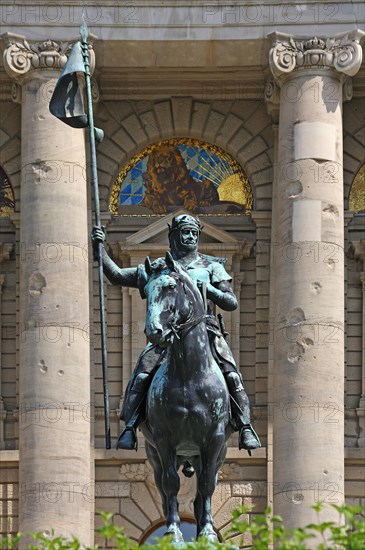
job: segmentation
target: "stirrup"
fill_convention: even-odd
[[[242,426],[239,433],[239,450],[244,449],[248,451],[249,456],[251,456],[251,451],[261,447],[261,443],[259,438],[257,434],[251,425],[252,424],[247,424]]]
[[[133,449],[138,450],[138,441],[135,429],[127,426],[122,432],[118,439],[116,446],[116,449],[133,450]]]

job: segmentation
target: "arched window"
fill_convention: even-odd
[[[349,198],[349,210],[356,212],[365,212],[365,165],[364,163],[357,173],[355,177],[351,186]]]
[[[115,215],[142,215],[165,214],[181,207],[194,214],[235,215],[250,211],[253,204],[253,195],[248,179],[241,166],[227,153],[219,147],[199,140],[187,138],[177,138],[157,142],[149,146],[136,155],[121,169],[113,187],[110,199],[110,210]]]
[[[148,543],[152,544],[156,544],[156,538],[162,538],[166,530],[166,523],[153,527],[143,538],[140,544]],[[181,521],[180,529],[183,535],[185,542],[189,542],[195,540],[196,534],[196,524],[192,521],[183,520],[185,521]]]
[[[10,213],[14,211],[14,197],[13,190],[8,177],[3,169],[0,166],[0,217],[7,217]]]

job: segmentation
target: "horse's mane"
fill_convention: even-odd
[[[158,258],[151,263],[151,267],[154,272],[158,274],[163,272],[164,271],[171,272],[170,268],[167,264],[165,258],[160,257],[162,258]],[[186,268],[182,265],[177,262],[178,263],[178,267],[183,273],[188,275],[188,272]]]
[[[193,293],[197,292],[197,294],[201,297],[200,292],[194,282],[191,278],[187,269],[182,265],[175,261],[179,271],[178,272],[172,271],[166,262],[165,258],[160,257],[155,260],[151,263],[151,268],[153,273],[157,276],[164,273],[168,274],[173,277],[175,274],[175,278],[179,276],[179,272],[185,277],[186,277],[187,281],[191,282],[191,286]]]
[[[151,267],[154,272],[159,273],[165,270],[166,269],[168,269],[167,266],[165,259],[161,257],[155,260],[151,263]]]

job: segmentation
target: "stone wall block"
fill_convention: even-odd
[[[192,97],[183,98],[185,97],[173,97],[171,100],[173,119],[174,128],[177,136],[188,135],[189,130],[192,107]]]
[[[200,135],[205,126],[210,109],[210,104],[196,101],[194,101],[192,112],[191,127],[191,131],[195,134]]]
[[[160,519],[161,519],[161,513],[160,506],[157,506],[156,500],[152,496],[148,489],[144,483],[132,483],[131,490],[131,495],[133,499],[136,503],[143,503],[143,511],[147,514],[149,518],[151,523]]]
[[[231,497],[232,493],[231,487],[230,483],[224,482],[219,482],[216,487],[212,500],[212,512],[214,516],[218,513],[223,503],[227,501]]]
[[[149,140],[157,140],[160,136],[160,132],[156,116],[152,109],[140,114],[140,118],[143,125],[144,129],[148,136]]]
[[[236,132],[242,124],[242,120],[233,114],[229,114],[225,120],[217,135],[217,140],[224,144],[228,143],[231,138]]]
[[[230,522],[232,518],[232,514],[233,510],[242,504],[242,499],[239,497],[230,497],[223,505],[220,509],[214,516],[214,523],[216,528],[220,530],[227,526],[228,528]]]
[[[209,141],[214,141],[215,140],[220,128],[223,123],[225,116],[220,113],[216,111],[211,110],[209,115],[205,129],[204,130],[203,137]]]
[[[141,124],[140,118],[133,114],[123,120],[123,125],[130,135],[133,136],[133,140],[141,146],[143,146],[147,141],[147,135],[144,128]]]
[[[123,127],[120,127],[111,137],[112,140],[118,144],[118,146],[122,148],[128,154],[130,154],[135,150],[136,144],[131,137],[125,130]]]
[[[169,137],[174,135],[173,122],[172,116],[171,101],[162,101],[154,104],[154,108],[160,128],[164,128],[164,136]]]

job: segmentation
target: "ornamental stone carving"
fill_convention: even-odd
[[[138,482],[145,481],[148,475],[148,465],[144,462],[140,463],[130,463],[122,464],[120,467],[119,473],[122,480]]]
[[[9,76],[20,79],[26,76],[30,71],[40,69],[40,70],[53,69],[59,70],[63,68],[67,61],[67,57],[71,51],[74,42],[59,42],[49,39],[42,42],[37,42],[28,40],[23,36],[11,33],[6,33],[2,38],[5,48],[3,56],[5,69]],[[94,65],[94,54],[90,45],[90,70],[93,71]]]
[[[279,120],[280,100],[280,87],[272,76],[266,80],[265,84],[264,95],[267,112],[270,116],[274,124],[277,124]]]
[[[269,108],[273,110],[277,109],[280,103],[280,89],[273,78],[269,78],[265,83],[264,95],[266,104],[272,106]]]
[[[13,102],[22,104],[21,103],[22,98],[21,89],[21,85],[16,82],[14,82],[12,83],[11,92],[11,98]]]
[[[365,33],[361,31],[355,31],[355,32],[341,36],[325,39],[316,37],[306,40],[298,40],[291,36],[277,33],[275,35],[275,41],[273,46],[270,51],[269,61],[271,70],[275,78],[279,80],[282,77],[291,73],[296,69],[302,68],[333,69],[348,76],[354,76],[360,68],[362,59],[362,50],[360,42]]]
[[[235,480],[244,479],[243,468],[241,464],[234,462],[225,462],[220,469],[218,473],[218,479],[221,481],[231,481]]]

